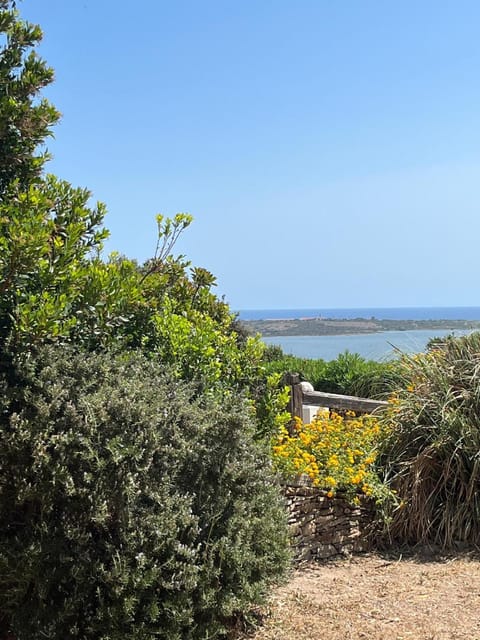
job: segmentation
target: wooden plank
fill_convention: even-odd
[[[308,405],[316,405],[333,409],[350,410],[365,413],[372,413],[377,410],[388,406],[388,402],[343,395],[314,391],[312,392],[303,392],[303,404]]]

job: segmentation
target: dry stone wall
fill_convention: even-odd
[[[338,555],[346,555],[357,552],[365,551],[369,548],[374,514],[374,504],[366,498],[360,498],[360,505],[353,505],[341,493],[330,499],[324,490],[298,483],[285,485],[283,489],[288,511],[288,519],[296,563],[328,559]]]

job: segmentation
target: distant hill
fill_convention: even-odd
[[[303,319],[281,319],[241,321],[242,325],[252,334],[258,333],[265,337],[284,336],[312,336],[358,334],[373,333],[385,331],[430,330],[459,330],[480,329],[480,321],[462,320],[379,320],[374,318],[366,319],[362,318],[350,319],[307,318]]]

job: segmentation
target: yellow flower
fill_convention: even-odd
[[[369,471],[369,482],[365,480],[369,466],[374,462],[376,457],[375,446],[382,429],[377,418],[370,416],[349,416],[343,417],[337,414],[330,416],[319,416],[310,424],[304,424],[297,418],[295,422],[296,433],[290,437],[285,429],[272,439],[271,447],[273,462],[277,470],[287,478],[302,473],[308,475],[313,485],[323,488],[333,496],[337,487],[354,493],[360,489],[369,496],[375,493],[375,476]]]

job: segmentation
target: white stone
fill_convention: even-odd
[[[314,418],[318,415],[327,416],[328,418],[329,413],[329,409],[325,407],[321,407],[313,405],[302,405],[302,419],[304,424],[310,424]]]
[[[310,382],[306,381],[302,381],[300,384],[300,386],[302,390],[302,392],[309,392],[314,391],[314,387],[313,386]]]

